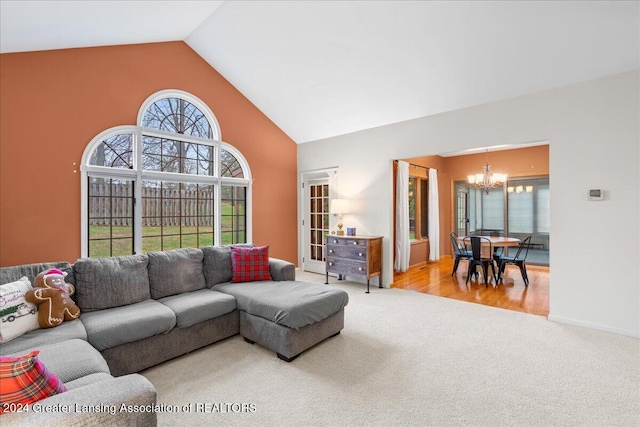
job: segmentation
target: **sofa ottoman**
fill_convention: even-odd
[[[226,283],[216,285],[212,289],[235,296],[240,314],[240,333],[247,342],[260,344],[276,352],[279,358],[288,362],[293,360],[302,352],[332,336],[338,335],[344,327],[344,308],[348,303],[348,295],[345,291],[329,286],[296,281],[254,281],[256,282]]]

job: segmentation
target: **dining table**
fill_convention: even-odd
[[[480,237],[490,240],[492,247],[507,247],[518,246],[521,242],[521,240],[517,238],[500,236],[474,236],[476,237]],[[457,239],[463,244],[465,238],[473,237],[471,236],[461,236]],[[481,242],[485,245],[489,245],[485,242]]]
[[[517,238],[501,236],[459,236],[458,241],[463,244],[467,243],[468,245],[470,242],[470,237],[482,237],[481,242],[482,258],[488,258],[492,257],[496,262],[499,258],[499,256],[496,252],[496,249],[501,247],[504,248],[510,247],[514,247],[518,246],[521,242],[521,240]],[[489,243],[485,239],[489,240],[494,251],[493,257],[488,253],[489,249]]]

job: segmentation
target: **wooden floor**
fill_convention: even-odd
[[[547,316],[549,312],[549,267],[527,265],[527,271],[529,279],[529,286],[525,287],[519,269],[515,266],[509,265],[496,287],[492,278],[486,288],[481,274],[478,282],[473,276],[467,285],[466,278],[467,261],[461,261],[455,276],[451,276],[454,261],[450,258],[446,258],[441,261],[423,264],[412,267],[405,273],[395,273],[392,287],[397,288],[409,289],[428,294],[460,300],[538,315]]]

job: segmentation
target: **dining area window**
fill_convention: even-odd
[[[410,220],[409,224],[410,240],[420,240],[428,238],[428,181],[426,176],[415,176],[411,175],[409,179],[409,216]]]
[[[512,237],[522,240],[531,235],[530,247],[529,264],[549,265],[550,230],[550,192],[548,175],[535,177],[517,177],[511,178],[502,186],[486,191],[469,186],[465,181],[455,181],[454,188],[457,194],[454,198],[454,223],[457,224],[458,234],[465,235],[497,236]]]

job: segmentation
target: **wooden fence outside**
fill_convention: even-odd
[[[142,187],[142,226],[213,226],[213,199],[214,195],[212,190],[190,190],[167,188],[158,188]],[[89,224],[93,226],[105,225],[122,226],[133,226],[133,185],[129,183],[111,185],[106,182],[90,183],[89,218]]]

